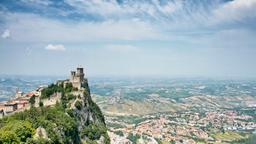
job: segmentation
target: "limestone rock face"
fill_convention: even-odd
[[[78,131],[82,132],[84,128],[91,124],[98,125],[104,125],[105,127],[105,122],[104,117],[100,109],[97,104],[93,102],[91,98],[90,93],[89,87],[87,81],[83,84],[84,89],[77,93],[78,94],[76,100],[71,104],[71,108],[73,111],[74,115],[77,120],[78,124]],[[104,142],[104,137],[102,135],[98,141],[98,143],[101,143],[103,140]],[[86,137],[81,137],[81,139],[86,139]],[[81,107],[79,106],[77,105],[81,105]]]
[[[34,138],[37,138],[35,139],[39,138],[48,139],[48,135],[46,131],[43,127],[38,127],[36,130],[36,132]]]

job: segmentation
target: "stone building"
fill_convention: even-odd
[[[17,90],[15,95],[15,99],[16,98],[22,97],[24,93],[18,90]]]
[[[9,102],[8,102],[4,104],[4,110],[6,113],[10,113],[16,111],[18,108],[18,104],[15,102],[11,102],[13,101]]]
[[[0,109],[0,119],[4,117],[5,113],[4,115],[4,110],[2,109]]]
[[[70,75],[70,79],[63,80],[59,80],[55,83],[59,86],[62,85],[65,87],[68,86],[66,85],[71,83],[73,87],[79,89],[77,90],[81,90],[82,88],[83,83],[87,80],[84,78],[85,74],[84,73],[84,69],[82,67],[78,67],[77,70],[78,71],[71,71]]]
[[[85,79],[84,78],[84,72],[82,67],[78,67],[77,70],[78,71],[71,71],[71,74],[69,82],[71,82],[73,87],[80,89],[82,88],[82,82],[83,84]]]

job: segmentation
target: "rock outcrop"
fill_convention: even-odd
[[[103,144],[109,144],[110,140],[107,131],[103,114],[97,104],[93,102],[90,95],[90,91],[87,80],[85,79],[82,84],[80,89],[73,87],[71,83],[66,83],[65,87],[63,83],[56,84],[52,84],[43,90],[39,100],[44,103],[46,99],[51,100],[57,92],[61,95],[54,105],[42,104],[37,107],[32,105],[30,109],[20,112],[14,113],[13,115],[7,116],[0,120],[0,143],[44,143],[77,144],[84,143],[89,144],[94,143]]]

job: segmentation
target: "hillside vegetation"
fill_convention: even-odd
[[[5,117],[0,120],[0,144],[5,143],[26,143],[30,144],[37,143],[52,143],[56,144],[77,143],[111,143],[108,136],[104,118],[100,109],[91,99],[89,87],[87,81],[83,84],[84,90],[78,90],[73,88],[72,85],[67,85],[64,89],[63,85],[55,85],[53,84],[49,86],[42,91],[42,98],[48,98],[52,95],[57,92],[61,92],[61,97],[60,101],[53,106],[45,107],[41,103],[40,107],[36,107],[32,106],[29,110],[24,110],[26,111],[16,113],[10,116]]]

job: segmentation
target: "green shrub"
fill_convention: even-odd
[[[6,132],[2,131],[0,134],[0,143],[12,144],[16,144],[20,143],[20,140],[15,133],[16,132],[10,131],[4,131]]]
[[[72,109],[68,109],[66,110],[68,115],[72,117],[74,117],[75,116],[73,110]]]
[[[29,110],[27,110],[23,112],[16,113],[10,116],[6,117],[3,118],[0,122],[3,127],[0,128],[0,143],[3,142],[8,141],[6,140],[13,142],[17,141],[17,140],[22,142],[26,140],[28,138],[32,137],[32,133],[34,133],[34,130],[40,126],[46,129],[48,136],[52,141],[52,143],[78,143],[79,141],[79,137],[76,120],[65,113],[65,111],[61,108],[57,107],[57,105],[54,107],[45,107],[37,108],[33,107]],[[28,129],[28,128],[32,128],[33,130],[31,133]],[[5,131],[10,131],[6,133],[9,135],[6,135]],[[17,130],[18,132],[15,131]]]
[[[54,142],[51,141],[43,138],[39,138],[35,139],[31,138],[27,140],[26,144],[50,144]]]
[[[76,97],[72,94],[68,94],[67,97],[68,102],[69,101],[75,99]]]
[[[42,101],[40,101],[39,104],[40,107],[43,107],[44,105]]]
[[[104,135],[106,132],[107,131],[105,126],[103,125],[97,124],[99,125],[93,124],[89,124],[88,126],[83,129],[81,135],[84,136],[88,137],[90,140],[96,140],[100,139],[100,137]]]
[[[123,132],[119,130],[118,131],[114,131],[115,134],[120,136],[124,136]]]
[[[131,133],[130,132],[127,138],[128,139],[133,143],[137,143],[137,141],[140,137],[138,134],[134,135]]]
[[[62,86],[54,85],[56,84],[52,84],[50,85],[46,88],[44,88],[41,92],[41,97],[42,99],[47,98],[48,98],[52,95],[57,92],[62,92],[63,94],[64,90]]]
[[[77,117],[72,109],[67,109],[67,105],[71,99],[75,99],[75,96],[69,93],[72,91],[72,84],[68,84],[65,89],[61,85],[59,86],[52,84],[46,88],[42,90],[41,98],[48,98],[56,92],[61,92],[61,101],[56,103],[56,105],[52,107],[44,107],[42,100],[39,104],[40,108],[32,107],[28,110],[21,112],[13,113],[15,114],[0,119],[0,144],[5,143],[26,143],[31,144],[64,143],[80,143],[80,136],[84,136],[88,138],[90,142],[95,143],[102,135],[104,138],[104,144],[110,144],[110,140],[108,136],[107,131],[105,124],[104,117],[100,109],[91,99],[88,85],[86,84],[85,96],[87,96],[89,103],[86,104],[89,105],[89,111],[93,113],[93,119],[96,119],[100,122],[97,124],[92,124],[88,121],[81,127],[85,127],[80,133],[78,130],[78,121],[81,119]],[[39,127],[44,127],[48,135],[49,141],[41,138],[37,139],[33,139],[33,135],[35,134],[35,130]],[[83,104],[81,100],[75,102],[75,107],[81,111]],[[35,103],[35,96],[30,101],[31,105]]]
[[[33,105],[35,104],[35,95],[31,96],[33,97],[30,97],[29,102],[32,106]]]
[[[104,116],[101,111],[98,105],[90,99],[89,100],[89,107],[90,111],[94,114],[93,117],[95,119],[96,119],[105,124],[105,121]]]
[[[72,91],[73,89],[72,83],[67,83],[65,87],[65,91],[64,89],[65,93],[68,93]]]
[[[75,106],[78,110],[81,110],[82,109],[82,105],[81,101],[76,101]]]
[[[27,138],[31,138],[33,135],[35,131],[35,129],[33,127],[31,122],[27,121],[13,120],[4,125],[0,130],[0,144],[1,142],[6,143],[4,142],[9,143],[22,142],[26,142]]]

